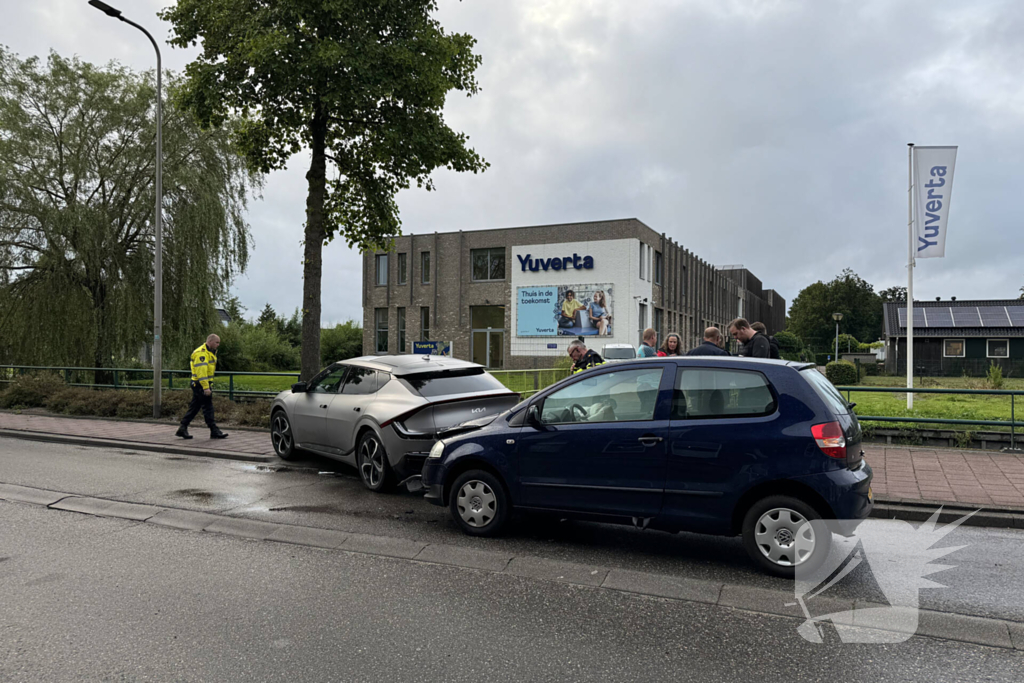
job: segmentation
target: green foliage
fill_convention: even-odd
[[[263,327],[272,327],[276,328],[278,318],[276,312],[268,301],[256,322],[257,325]]]
[[[990,388],[994,390],[999,390],[1003,388],[1004,382],[1004,378],[1002,368],[996,362],[991,362],[987,374],[987,382]]]
[[[784,330],[779,332],[774,335],[775,339],[779,346],[780,352],[799,353],[804,347],[802,340],[793,332]]]
[[[202,46],[199,56],[186,68],[186,82],[177,100],[206,126],[218,126],[234,113],[242,119],[233,134],[251,169],[264,172],[282,168],[303,146],[310,149],[304,239],[302,373],[308,379],[319,367],[322,245],[338,235],[360,250],[386,248],[401,229],[396,195],[414,182],[419,188],[433,189],[432,171],[441,167],[460,172],[485,170],[487,163],[467,145],[467,135],[452,130],[442,118],[446,97],[454,89],[473,95],[479,90],[474,75],[481,58],[472,51],[476,41],[468,34],[446,33],[434,16],[437,0],[394,0],[383,4],[375,0],[279,0],[271,4],[259,0],[180,0],[159,15],[171,24],[171,44],[178,47]]]
[[[17,376],[0,395],[0,408],[29,407],[40,407],[45,406],[47,397],[58,390],[65,388],[65,383],[58,375],[51,373],[31,373]]]
[[[22,60],[0,48],[0,348],[7,359],[20,363],[110,367],[115,358],[131,358],[152,335],[154,220],[154,74],[140,75],[115,64],[100,68],[51,53],[45,64],[36,58]],[[165,355],[190,349],[218,324],[212,301],[221,297],[232,277],[246,267],[250,236],[243,215],[253,182],[224,130],[201,131],[192,116],[172,105],[164,109],[163,131],[164,283],[163,298]],[[172,77],[169,90],[178,88]]]
[[[247,325],[241,328],[240,341],[244,356],[249,359],[252,371],[261,372],[276,370],[297,370],[299,366],[299,349],[294,347],[281,337],[275,329],[257,325]]]
[[[835,332],[835,322],[831,315],[836,312],[843,313],[844,317],[840,324],[840,331],[850,334],[859,339],[878,339],[882,333],[882,300],[873,290],[872,286],[849,269],[847,269],[829,283],[817,282],[803,289],[794,300],[791,307],[788,329],[807,342],[814,342],[815,352],[834,348]],[[845,351],[841,344],[840,351]]]
[[[894,286],[879,292],[879,296],[883,302],[890,302],[905,303],[907,298],[907,288],[904,286]]]
[[[856,367],[853,363],[843,360],[829,362],[826,366],[826,378],[836,386],[845,386],[857,384],[859,380]]]
[[[321,332],[321,365],[325,366],[333,362],[355,357],[362,355],[362,342],[363,330],[356,322],[350,320],[343,324],[339,324],[332,328],[324,328]]]

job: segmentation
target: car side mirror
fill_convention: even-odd
[[[293,393],[303,393],[307,391],[307,382],[299,382],[292,384],[291,389]]]
[[[527,423],[535,427],[540,428],[542,424],[539,408],[536,404],[533,404],[528,407],[526,418]]]

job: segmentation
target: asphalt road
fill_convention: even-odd
[[[595,565],[786,590],[793,585],[755,571],[737,539],[666,533],[581,522],[562,522],[548,518],[528,518],[518,521],[504,538],[476,539],[464,536],[447,517],[447,512],[407,493],[380,495],[364,490],[352,469],[319,459],[268,467],[230,461],[0,439],[0,482],[141,503],[228,514],[241,517],[506,552]],[[940,560],[953,568],[929,577],[948,587],[921,590],[923,608],[1024,622],[1024,532],[962,527],[947,537],[941,545],[965,547]],[[885,601],[866,565],[829,590],[832,596]]]
[[[520,680],[543,681],[604,680],[626,681],[679,680],[1019,681],[1024,674],[1024,654],[1013,651],[921,638],[888,646],[812,645],[799,638],[791,619],[463,569],[203,533],[0,502],[0,585],[4,586],[0,625],[0,679],[8,681],[81,681]]]

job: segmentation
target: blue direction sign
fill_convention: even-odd
[[[451,357],[452,353],[452,342],[448,341],[413,341],[413,354],[419,354],[434,355]]]

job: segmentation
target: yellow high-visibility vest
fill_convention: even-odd
[[[191,370],[191,378],[192,382],[199,382],[204,390],[210,388],[210,382],[213,378],[215,373],[217,360],[216,354],[207,347],[205,343],[192,352],[190,360]]]

